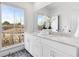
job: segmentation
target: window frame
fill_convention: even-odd
[[[23,19],[25,19],[24,16],[25,15],[24,12],[25,12],[24,8],[23,8],[16,6],[15,6],[11,4],[1,3],[0,9],[2,6],[3,5],[4,5],[12,7],[18,9],[16,8],[21,9],[23,10]],[[1,10],[0,13],[0,32],[2,35],[2,21]],[[3,39],[2,41],[3,36],[1,36],[0,43],[1,44],[0,48],[3,48],[5,48],[3,47],[2,47],[2,43]],[[25,42],[21,42],[21,43],[20,42],[17,44],[14,43],[13,45],[15,45],[21,44],[22,43],[23,44]],[[15,18],[15,9],[13,13],[14,14],[13,17],[14,17],[14,21],[16,21]],[[15,31],[14,33],[13,31],[13,35],[16,35]],[[13,46],[11,45],[7,46],[4,47],[8,47]],[[13,27],[15,30],[15,23]],[[24,33],[21,33],[21,36],[23,34],[24,36]],[[23,26],[24,28],[24,23]],[[22,27],[21,26],[21,28],[22,28]],[[13,38],[13,40],[14,40],[14,39]]]

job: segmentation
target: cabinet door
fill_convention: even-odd
[[[37,39],[33,36],[31,36],[30,39],[30,52],[32,55],[33,56],[34,56],[33,52],[35,48],[33,47],[35,47],[34,44],[35,43],[34,40]]]
[[[43,45],[43,57],[54,57],[54,53],[52,48],[44,44]]]
[[[40,38],[35,36],[32,36],[32,38],[30,42],[30,51],[33,56],[38,57],[42,56],[42,48],[40,42]]]
[[[66,54],[61,52],[62,51],[58,51],[54,50],[54,57],[70,57],[70,56]]]
[[[69,57],[71,55],[68,55],[58,50],[59,49],[54,49],[54,48],[45,44],[43,44],[43,57]]]
[[[29,42],[30,38],[30,35],[29,34],[25,34],[24,42],[25,46],[25,49],[28,51],[30,51],[30,40]]]

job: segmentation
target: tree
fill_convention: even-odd
[[[21,25],[21,23],[17,23],[17,25]]]
[[[7,21],[6,21],[1,25],[8,25],[11,24]]]

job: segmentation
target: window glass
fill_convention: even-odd
[[[1,10],[2,19],[0,21],[1,21],[2,33],[3,38],[2,39],[2,47],[8,46],[11,45],[18,43],[19,43],[23,42],[24,36],[24,10],[19,8],[17,8],[10,6],[6,5],[2,5],[1,9],[2,11]]]

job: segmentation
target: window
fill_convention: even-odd
[[[2,47],[9,46],[15,44],[17,44],[23,42],[24,38],[24,10],[19,8],[17,8],[10,6],[6,5],[2,5],[1,8],[2,12],[1,10],[1,15],[2,17],[0,21],[1,21],[1,26],[2,30],[1,34],[2,32]]]

